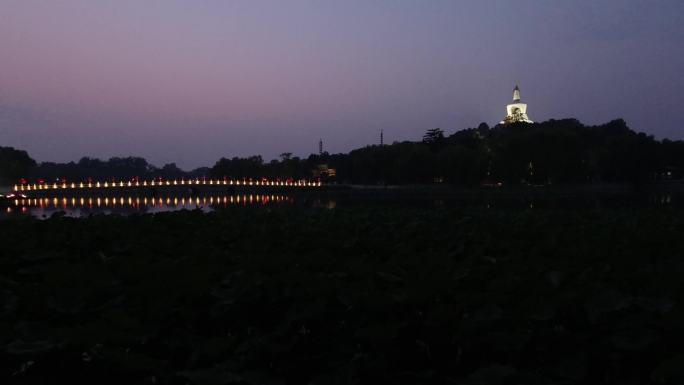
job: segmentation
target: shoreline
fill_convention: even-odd
[[[69,197],[109,196],[125,194],[132,196],[204,195],[215,194],[286,194],[296,196],[318,195],[353,196],[359,197],[380,195],[399,198],[406,197],[433,197],[506,196],[572,196],[595,195],[636,195],[646,193],[684,193],[684,181],[673,181],[642,184],[624,183],[533,185],[476,186],[468,187],[440,184],[374,185],[348,184],[325,184],[319,187],[309,187],[297,188],[274,186],[232,186],[210,185],[192,186],[126,187],[115,187],[91,189],[68,189],[27,191],[21,192],[31,198],[62,196]],[[13,186],[0,186],[0,194],[8,194],[13,192]]]

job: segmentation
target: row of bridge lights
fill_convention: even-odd
[[[218,197],[199,197],[179,198],[175,197],[157,198],[137,197],[135,198],[129,197],[125,200],[123,197],[117,198],[81,198],[77,199],[72,197],[69,201],[65,196],[63,199],[53,198],[15,199],[14,206],[28,206],[45,207],[51,205],[57,208],[60,204],[64,207],[70,205],[76,207],[77,205],[84,206],[113,206],[119,205],[138,206],[142,205],[146,206],[167,205],[182,206],[191,205],[222,204],[258,203],[279,202],[288,200],[288,197],[277,195],[242,195]]]
[[[321,186],[321,181],[295,181],[291,182],[285,181],[278,181],[258,180],[254,181],[226,180],[209,180],[209,181],[197,179],[195,180],[152,181],[134,182],[104,182],[72,183],[52,184],[14,185],[14,191],[29,191],[59,189],[94,188],[125,187],[144,187],[182,185],[224,185],[247,186],[279,186],[302,187],[317,187]]]

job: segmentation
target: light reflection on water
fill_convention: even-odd
[[[549,209],[574,209],[672,208],[681,208],[684,201],[683,196],[668,193],[603,195],[595,194],[573,196],[555,195],[530,196],[522,194],[483,196],[470,195],[454,196],[421,196],[381,194],[346,194],[315,196],[297,196],[296,202],[292,195],[250,194],[233,195],[183,196],[163,196],[159,197],[133,196],[100,196],[24,198],[6,202],[0,206],[0,219],[28,215],[40,218],[46,218],[57,212],[62,212],[69,217],[81,217],[93,214],[118,214],[155,213],[187,209],[192,210],[197,209],[208,212],[217,208],[233,206],[260,206],[276,204],[295,204],[299,207],[322,209],[351,208],[355,207],[412,208],[471,208],[540,210]]]
[[[290,204],[294,202],[292,197],[281,195],[243,194],[245,195],[180,197],[176,196],[148,197],[132,196],[122,197],[66,197],[34,198],[14,199],[5,209],[5,215],[23,214],[41,218],[48,217],[57,212],[64,212],[66,216],[77,217],[86,216],[92,214],[108,214],[155,213],[181,210],[186,209],[190,210],[197,209],[207,212],[221,207],[238,206],[259,206],[275,204]]]

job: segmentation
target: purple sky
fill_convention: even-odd
[[[146,0],[0,0],[0,145],[25,149],[39,161],[69,161],[85,156],[101,157],[139,155],[158,165],[173,161],[185,169],[214,163],[218,158],[262,154],[267,161],[286,151],[303,157],[317,150],[319,136],[328,152],[342,152],[378,141],[380,129],[384,129],[386,142],[419,139],[426,129],[440,127],[449,133],[484,121],[493,124],[502,119],[514,85],[519,83],[532,120],[575,117],[588,124],[602,123],[621,116],[634,129],[662,137],[684,139],[684,102],[684,1],[680,0],[460,0],[388,1],[372,0],[302,1]]]

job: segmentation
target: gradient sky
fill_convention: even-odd
[[[70,161],[81,157],[142,156],[158,166],[171,161],[186,169],[214,163],[218,158],[262,154],[267,161],[285,151],[304,156],[316,151],[321,137],[328,152],[342,152],[378,141],[380,128],[385,130],[385,141],[418,140],[426,129],[440,127],[449,133],[484,122],[494,124],[503,118],[515,83],[519,83],[532,120],[573,117],[591,125],[622,117],[634,129],[664,138],[684,139],[684,22],[684,0],[427,0],[247,1],[215,0],[0,0],[0,145],[23,148],[39,161]]]

